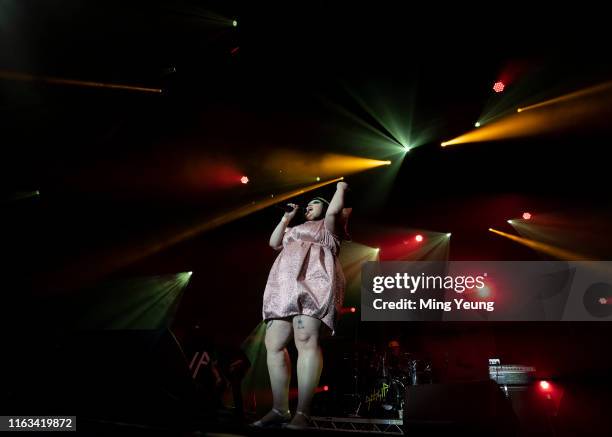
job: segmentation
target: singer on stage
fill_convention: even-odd
[[[308,203],[305,213],[306,222],[295,227],[288,227],[298,210],[298,205],[288,204],[293,209],[285,214],[271,235],[269,245],[280,252],[271,269],[264,293],[263,304],[263,317],[267,324],[265,340],[267,351],[267,361],[273,397],[273,410],[252,425],[260,427],[288,424],[287,428],[302,428],[308,425],[311,401],[318,384],[323,365],[319,339],[325,333],[333,334],[337,313],[343,302],[345,280],[338,258],[341,239],[346,233],[345,195],[348,185],[344,182],[339,182],[331,203],[320,197],[316,197]],[[298,403],[296,413],[292,420],[289,409],[290,360],[286,347],[292,336],[298,352],[297,367],[298,389]]]

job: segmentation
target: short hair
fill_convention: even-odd
[[[329,201],[321,197],[314,197],[309,203],[314,201],[316,200],[321,202],[323,206],[321,214],[322,217],[318,217],[316,218],[321,218],[325,217],[327,210],[329,206]]]
[[[325,199],[321,197],[316,197],[312,199],[309,203],[315,200],[319,200],[320,201],[328,206],[329,206],[329,201],[328,201]]]

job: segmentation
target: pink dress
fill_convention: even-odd
[[[284,318],[302,314],[320,319],[333,333],[338,311],[342,305],[344,296],[345,280],[338,258],[340,239],[326,228],[323,219],[304,223],[286,230],[283,240],[283,248],[277,257],[270,271],[263,298],[263,320]]]

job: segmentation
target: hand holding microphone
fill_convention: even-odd
[[[291,203],[289,203],[285,209],[285,213],[283,217],[283,218],[287,220],[287,223],[291,221],[295,216],[300,208],[297,204]]]
[[[291,212],[294,210],[293,206],[290,206],[294,204],[288,204],[284,205],[280,204],[277,204],[273,206],[276,208],[282,210],[286,212]],[[297,205],[297,210],[305,210],[305,208],[301,206]]]

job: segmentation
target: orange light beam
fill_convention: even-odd
[[[43,76],[39,76],[28,74],[8,71],[0,70],[0,79],[22,81],[40,82],[44,83],[77,86],[95,88],[101,88],[116,89],[154,93],[158,94],[163,92],[163,90],[158,88],[152,88],[119,84],[77,80]]]
[[[560,259],[572,261],[585,260],[592,260],[592,257],[574,252],[551,245],[543,243],[533,240],[506,233],[489,227],[489,231],[504,237],[535,250]]]
[[[243,217],[247,215],[291,198],[336,182],[343,180],[343,177],[337,178],[315,184],[299,189],[294,190],[269,198],[243,206],[216,217],[181,233],[163,243],[153,246],[147,255],[154,253],[163,248],[177,243],[191,237],[222,225],[229,222]]]
[[[565,127],[588,123],[599,115],[609,112],[612,87],[612,81],[594,87],[576,92],[524,108],[519,108],[518,112],[470,131],[451,140],[440,143],[442,147],[458,144],[494,141],[556,132]],[[605,96],[600,96],[604,91],[606,92]],[[535,108],[541,108],[534,112]]]
[[[518,108],[516,112],[522,112],[547,106],[570,101],[574,99],[591,96],[607,90],[612,90],[612,81],[610,81],[605,83],[570,93],[551,99],[535,104],[527,106],[523,108]]]
[[[268,207],[291,198],[344,179],[342,176],[331,180],[318,183],[299,189],[294,190],[242,206],[212,218],[206,221],[178,232],[159,238],[154,242],[149,241],[136,246],[123,247],[119,249],[114,249],[104,254],[94,254],[87,257],[80,258],[75,265],[71,266],[71,270],[82,272],[77,281],[87,281],[115,270],[157,253],[165,249],[204,232]]]
[[[360,172],[378,167],[393,164],[388,160],[379,160],[347,155],[328,153],[318,155],[290,150],[278,150],[267,157],[263,160],[261,165],[264,169],[278,174],[278,169],[283,169],[283,174],[284,178],[294,179],[298,175],[309,175],[307,180],[310,181],[312,176],[316,175],[324,179],[330,178],[339,174],[348,175]]]

